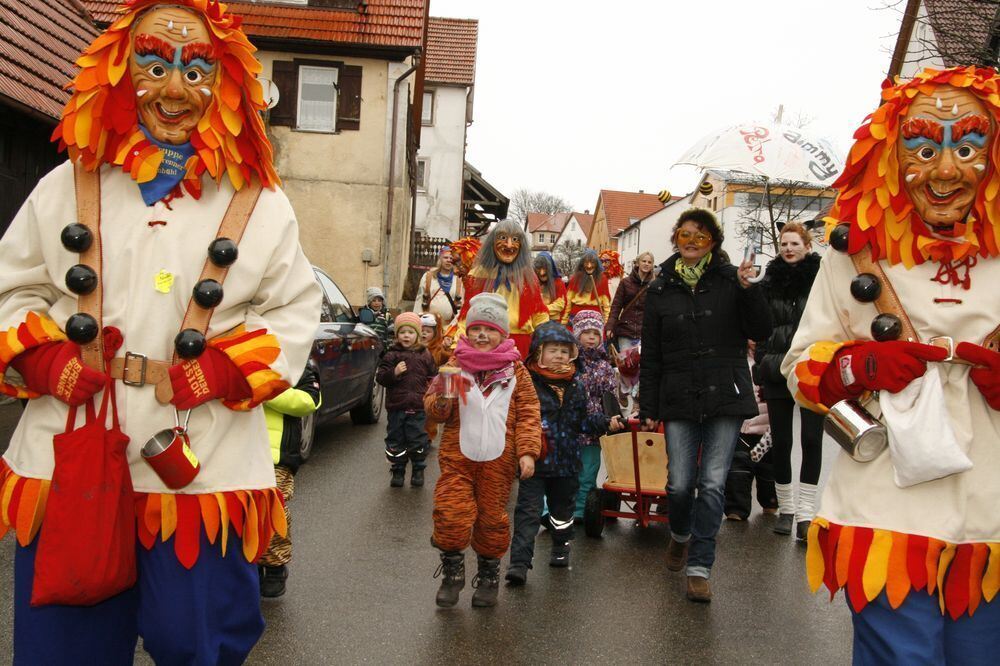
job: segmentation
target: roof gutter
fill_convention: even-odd
[[[393,96],[388,183],[387,190],[387,202],[385,222],[385,236],[381,260],[383,264],[383,293],[388,298],[389,269],[388,260],[390,246],[394,198],[394,184],[396,173],[399,101],[400,90],[403,81],[419,68],[420,58],[419,54],[414,56],[413,64],[399,76],[395,80],[393,91]]]

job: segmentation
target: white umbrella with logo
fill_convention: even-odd
[[[781,124],[750,121],[729,126],[705,136],[693,145],[675,163],[703,168],[737,172],[760,177],[767,198],[770,203],[772,181],[784,183],[801,183],[829,187],[842,172],[844,161],[829,141],[806,130]],[[752,248],[748,247],[744,260],[753,261]],[[753,282],[763,279],[763,272]]]
[[[717,169],[734,171],[760,176],[765,179],[803,182],[827,186],[831,185],[841,173],[844,161],[827,139],[809,134],[806,130],[773,123],[748,122],[730,126],[705,136],[685,152],[675,163],[692,165],[704,169]]]

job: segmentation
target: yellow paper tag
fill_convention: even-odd
[[[171,292],[174,281],[174,275],[162,268],[156,275],[154,280],[155,284],[155,288],[158,292],[166,294]]]
[[[189,446],[185,443],[183,443],[182,448],[182,452],[189,461],[193,467],[198,467],[199,461]]]

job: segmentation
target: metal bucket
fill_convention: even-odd
[[[824,429],[856,462],[868,462],[878,457],[888,445],[888,433],[885,425],[869,413],[861,403],[853,399],[839,401],[832,406],[824,420]]]

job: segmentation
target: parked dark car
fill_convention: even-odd
[[[354,425],[378,423],[383,405],[383,388],[375,382],[375,374],[382,351],[382,344],[376,332],[361,320],[339,288],[325,272],[314,267],[314,272],[323,292],[323,299],[321,317],[308,363],[315,367],[320,378],[322,403],[316,412],[302,419],[301,455],[304,460],[310,456],[316,428],[348,411]]]

